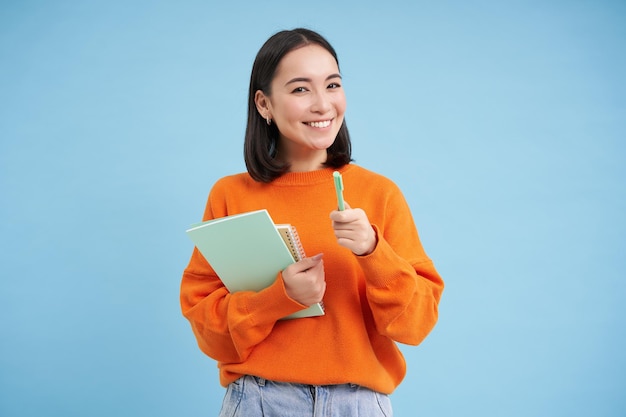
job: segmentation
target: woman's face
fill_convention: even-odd
[[[278,147],[279,156],[289,162],[308,161],[322,164],[326,159],[326,149],[332,145],[344,120],[346,101],[337,63],[331,54],[324,48],[316,44],[311,44],[292,51],[285,55],[279,64],[274,78],[271,84],[271,96],[266,96],[259,90],[256,95],[257,109],[264,118],[270,117],[279,130],[280,136]]]

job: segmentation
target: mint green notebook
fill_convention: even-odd
[[[267,210],[260,210],[211,220],[191,226],[186,232],[201,253],[209,263],[226,287],[231,293],[244,290],[259,291],[269,286],[275,281],[277,274],[289,265],[295,262],[294,256],[281,236]],[[290,315],[285,318],[295,318],[324,315],[324,311],[320,303]]]

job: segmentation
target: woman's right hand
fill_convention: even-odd
[[[295,263],[290,265],[282,271],[282,276],[287,294],[292,299],[303,305],[308,306],[321,302],[325,292],[326,286],[323,259],[322,261],[323,254],[319,254],[312,257],[305,258]]]

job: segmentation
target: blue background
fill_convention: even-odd
[[[192,249],[184,228],[200,219],[208,191],[218,177],[244,170],[242,151],[248,78],[254,56],[263,42],[278,29],[306,26],[322,32],[338,50],[348,101],[347,121],[352,135],[356,162],[390,177],[405,191],[426,249],[447,283],[437,328],[420,347],[402,347],[408,362],[407,378],[393,396],[396,416],[622,416],[626,414],[626,313],[625,305],[626,237],[626,87],[626,3],[619,1],[333,2],[84,1],[24,1],[0,2],[0,414],[4,417],[50,415],[77,416],[147,416],[216,415],[223,393],[214,362],[201,354],[178,306],[179,281]]]

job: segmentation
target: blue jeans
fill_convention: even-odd
[[[366,417],[392,417],[391,403],[388,396],[353,384],[331,385],[318,386],[275,382],[252,376],[245,376],[228,385],[219,417]]]

